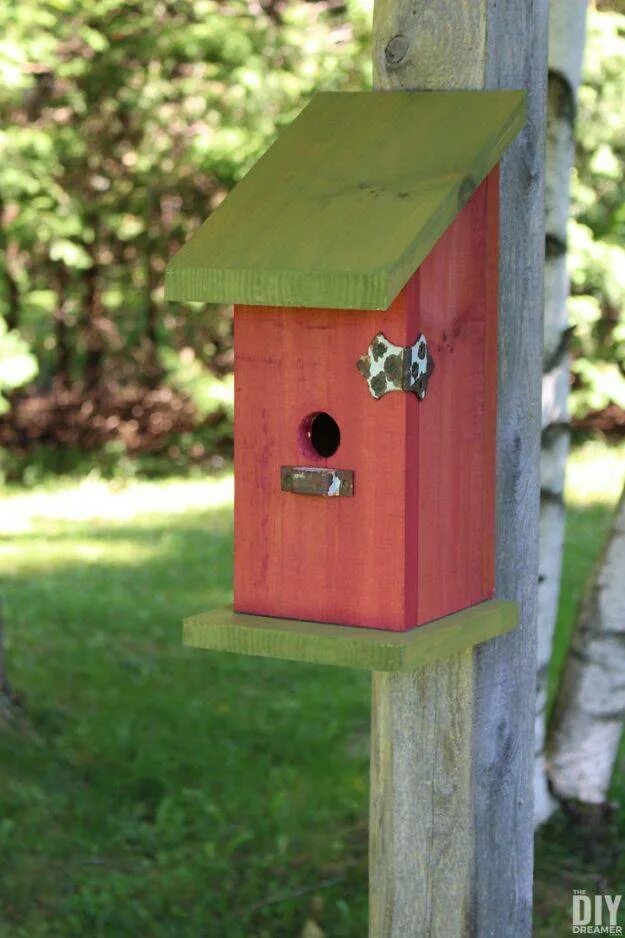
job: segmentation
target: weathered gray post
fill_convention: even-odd
[[[532,786],[539,488],[540,418],[544,245],[543,173],[547,42],[547,0],[376,0],[374,11],[374,78],[377,89],[442,89],[525,88],[528,92],[528,125],[503,159],[501,183],[500,327],[498,428],[497,595],[519,602],[521,618],[517,631],[410,674],[373,673],[372,723],[370,878],[370,938],[414,938],[471,935],[481,938],[520,938],[531,934],[533,851]]]

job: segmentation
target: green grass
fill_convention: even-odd
[[[229,600],[231,555],[230,480],[131,484],[117,491],[96,482],[39,494],[17,494],[4,501],[4,524],[9,532],[1,551],[12,680],[26,695],[26,723],[4,731],[0,738],[0,836],[1,872],[3,936],[76,935],[267,936],[299,934],[312,902],[335,935],[363,934],[365,916],[368,682],[365,674],[194,652],[180,647],[181,617]]]
[[[52,936],[171,936],[177,938],[296,938],[311,917],[331,938],[362,938],[366,933],[366,889],[369,678],[358,672],[191,651],[180,647],[181,617],[229,601],[231,566],[231,479],[225,475],[211,479],[108,483],[92,478],[31,491],[9,490],[3,500],[0,563],[11,679],[24,698],[23,717],[0,726],[0,933],[1,938]],[[555,670],[559,665],[581,585],[598,550],[619,483],[621,453],[594,444],[574,454],[565,575]],[[623,881],[622,861],[589,860],[561,818],[538,841],[537,935],[555,935],[561,923],[568,926],[571,889]]]

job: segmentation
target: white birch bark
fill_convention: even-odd
[[[580,801],[589,804],[602,804],[606,802],[625,717],[625,592],[623,585],[625,574],[625,488],[614,517],[604,550],[586,591],[567,658],[550,729],[548,748],[548,764],[550,780],[555,794],[559,799]]]
[[[547,694],[547,676],[558,604],[564,535],[565,513],[563,495],[564,475],[569,446],[567,400],[569,385],[569,363],[567,350],[568,322],[566,305],[569,289],[566,253],[566,235],[570,203],[570,176],[574,159],[574,120],[577,90],[579,86],[584,45],[587,0],[550,0],[549,9],[550,29],[545,203],[546,215],[545,305],[543,369],[541,475],[540,549],[539,558],[537,695],[535,737],[534,808],[536,825],[542,823],[551,813],[555,804],[548,791],[544,750]]]

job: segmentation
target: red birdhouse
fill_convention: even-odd
[[[498,160],[525,120],[521,92],[319,94],[172,261],[166,277],[169,299],[235,303],[235,493],[234,610],[240,613],[396,631],[408,630],[491,598],[494,589],[495,443],[497,396]]]

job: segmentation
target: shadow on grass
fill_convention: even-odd
[[[592,821],[572,817],[560,811],[537,833],[536,844],[535,894],[535,938],[550,938],[554,935],[571,935],[572,917],[571,913],[572,899],[575,890],[584,890],[588,896],[621,894],[625,867],[622,856],[622,846],[625,829],[622,814],[618,811],[604,813],[602,817],[595,815]],[[621,908],[618,914],[618,924],[625,927],[625,910]]]

